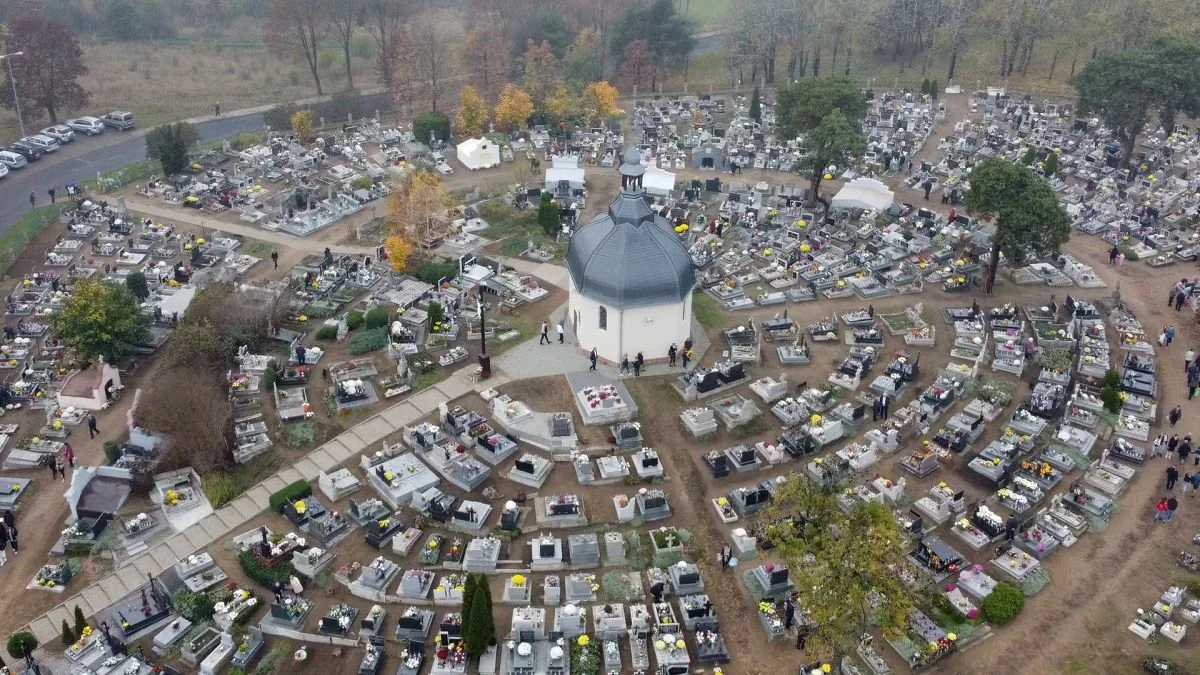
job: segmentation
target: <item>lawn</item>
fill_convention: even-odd
[[[529,241],[533,241],[544,249],[554,252],[556,257],[561,257],[565,251],[565,246],[557,243],[554,237],[547,234],[537,225],[535,208],[519,211],[499,200],[493,200],[482,204],[479,208],[480,215],[489,225],[482,235],[494,241],[503,241],[500,252],[505,255],[517,257],[527,249]]]
[[[29,210],[17,223],[10,228],[0,233],[0,278],[4,275],[25,249],[33,238],[50,223],[57,221],[60,208],[56,205],[46,205]]]
[[[725,319],[723,312],[718,306],[716,300],[708,294],[703,292],[697,292],[693,294],[692,308],[694,317],[705,329],[718,329],[724,325]]]

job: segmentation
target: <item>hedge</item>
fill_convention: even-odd
[[[368,329],[375,329],[387,327],[389,324],[389,312],[384,308],[374,308],[365,313],[365,327]]]
[[[332,341],[337,339],[338,332],[338,328],[335,326],[326,325],[321,327],[315,334],[315,339],[325,341]]]
[[[359,355],[364,354],[384,348],[388,342],[388,330],[385,328],[375,328],[358,333],[351,337],[349,343],[349,353],[352,355]]]
[[[982,600],[981,607],[984,615],[988,621],[996,625],[1004,625],[1013,620],[1021,611],[1025,602],[1025,595],[1013,585],[1000,581],[989,595]]]
[[[273,567],[269,567],[259,560],[251,550],[244,550],[238,553],[238,562],[246,576],[258,584],[267,588],[273,588],[276,583],[285,586],[289,585],[291,576],[296,576],[306,587],[308,583],[308,578],[297,572],[291,562],[282,562]]]
[[[348,330],[354,331],[364,323],[364,316],[362,312],[352,311],[347,314],[345,318]]]
[[[298,480],[288,485],[271,495],[269,499],[269,504],[272,511],[282,513],[284,504],[298,500],[312,495],[312,489],[310,484],[304,480]]]

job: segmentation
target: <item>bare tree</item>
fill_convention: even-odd
[[[379,70],[384,82],[390,84],[392,80],[396,47],[395,42],[401,35],[404,22],[411,11],[411,3],[407,0],[355,0],[363,6],[364,27],[376,42],[379,50]]]
[[[319,69],[319,54],[321,42],[328,36],[329,27],[328,0],[268,0],[266,19],[263,24],[269,49],[278,56],[301,56],[307,64],[319,95],[323,95]]]
[[[351,53],[352,40],[357,30],[364,9],[363,0],[337,0],[329,4],[331,29],[341,48],[343,55],[348,89],[354,90]]]
[[[947,83],[954,78],[960,50],[964,48],[968,34],[978,15],[982,0],[945,0],[945,21],[944,28],[950,54],[947,75]]]
[[[150,390],[141,407],[140,423],[150,429],[163,433],[171,439],[171,446],[161,460],[159,468],[165,471],[191,466],[201,475],[232,466],[232,413],[223,385],[211,371],[189,368],[173,368],[157,374],[150,386]]]
[[[397,98],[437,112],[439,102],[447,92],[452,74],[450,50],[444,31],[436,22],[426,17],[420,21],[408,24],[395,43],[395,56],[391,86]]]

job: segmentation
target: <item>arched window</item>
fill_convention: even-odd
[[[600,330],[607,330],[608,318],[607,309],[603,306],[599,306],[599,321],[598,326]]]

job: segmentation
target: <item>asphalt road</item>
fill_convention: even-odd
[[[122,132],[109,129],[97,137],[77,136],[75,141],[61,148],[57,152],[18,170],[11,170],[6,177],[0,179],[0,231],[8,229],[29,209],[29,196],[32,191],[36,196],[38,205],[43,205],[49,201],[48,188],[55,187],[60,195],[65,195],[64,185],[96,178],[97,174],[119,169],[146,157],[144,132]],[[243,131],[257,131],[263,126],[262,114],[255,113],[234,117],[223,117],[195,123],[200,139],[205,141],[227,137]]]

